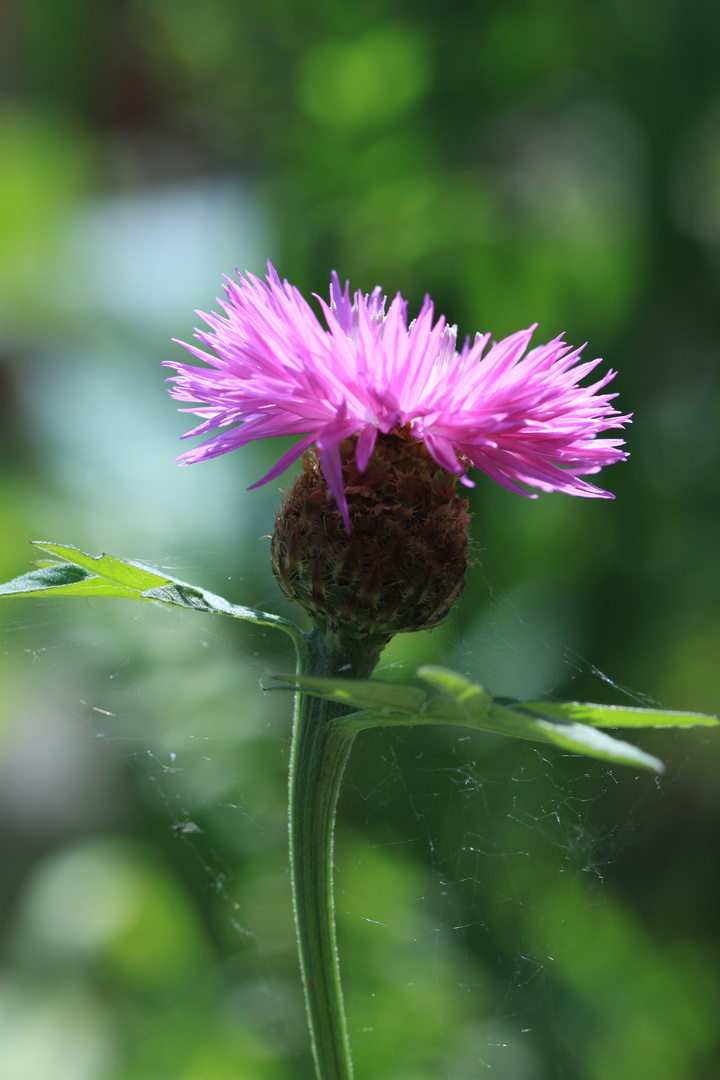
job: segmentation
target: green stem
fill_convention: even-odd
[[[353,1073],[343,1005],[336,940],[333,893],[333,830],[339,785],[354,736],[333,722],[348,711],[349,707],[297,692],[289,780],[290,862],[296,930],[310,1032],[318,1080],[352,1080]],[[351,639],[314,629],[307,637],[299,656],[299,673],[330,677],[369,678],[375,666],[386,639]]]

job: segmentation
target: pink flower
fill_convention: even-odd
[[[465,472],[472,465],[512,491],[527,494],[518,484],[588,497],[614,497],[582,478],[626,457],[620,438],[596,439],[599,432],[623,427],[630,418],[611,406],[614,394],[600,393],[616,375],[612,370],[587,387],[579,385],[601,361],[579,362],[582,349],[572,349],[559,337],[526,353],[535,325],[490,345],[489,333],[456,350],[457,328],[447,326],[442,315],[433,326],[433,304],[427,296],[417,319],[407,326],[407,304],[398,293],[388,308],[378,287],[367,297],[358,292],[351,301],[348,282],[342,292],[337,274],[332,275],[329,306],[319,299],[328,329],[324,328],[304,297],[269,265],[267,283],[249,274],[237,282],[226,278],[223,315],[199,313],[210,328],[195,335],[211,352],[178,342],[207,366],[200,367],[167,361],[177,372],[170,393],[203,421],[184,437],[217,432],[210,440],[176,459],[183,465],[214,457],[259,439],[280,435],[303,436],[253,488],[276,478],[314,442],[327,484],[349,526],[339,450],[340,441],[357,435],[356,461],[363,473],[372,455],[377,435],[408,426],[438,464],[473,487]]]

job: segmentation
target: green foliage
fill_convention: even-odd
[[[395,683],[389,683],[378,680],[356,680],[323,678],[307,675],[277,676],[282,683],[291,683],[314,696],[344,704],[377,715],[379,725],[385,715],[415,717],[423,710],[426,694],[418,688]]]
[[[407,26],[386,26],[352,42],[325,41],[306,55],[300,82],[300,101],[307,114],[321,124],[333,129],[369,126],[394,120],[411,110],[423,93],[429,80],[428,65],[417,37]]]
[[[564,981],[574,989],[596,1018],[596,1028],[589,1038],[588,1054],[593,1079],[609,1080],[617,1075],[617,1061],[626,1062],[624,1076],[651,1076],[657,1080],[671,1080],[699,1075],[694,1064],[698,1054],[711,1054],[716,1037],[720,992],[717,980],[705,969],[701,951],[686,942],[662,943],[649,933],[647,924],[629,909],[619,896],[608,895],[600,906],[592,903],[592,897],[581,881],[556,880],[549,890],[539,884],[530,918],[539,944],[552,955]]]
[[[279,678],[315,696],[349,705],[359,711],[339,721],[351,731],[384,726],[412,726],[420,724],[459,725],[497,734],[553,744],[569,751],[621,764],[632,765],[660,772],[665,771],[662,762],[638,748],[596,730],[600,727],[681,727],[718,724],[717,718],[693,713],[609,706],[572,702],[511,702],[493,698],[482,687],[459,674],[440,667],[427,665],[417,669],[417,676],[436,692],[428,695],[417,687],[377,680],[358,681],[300,676],[284,676]]]
[[[319,678],[307,675],[288,677],[285,681],[315,696],[347,704],[357,711],[342,722],[351,732],[379,726],[430,724],[455,724],[502,735],[549,743],[570,751],[616,763],[627,764],[662,772],[665,767],[657,758],[595,729],[605,727],[684,727],[717,724],[716,718],[693,713],[609,706],[574,702],[511,702],[493,698],[483,688],[459,674],[437,666],[426,665],[415,674],[436,692],[430,695],[418,687],[372,680],[362,681]],[[233,604],[215,594],[157,572],[146,565],[103,554],[93,557],[72,546],[34,541],[36,546],[60,558],[38,561],[36,569],[0,587],[0,595],[23,596],[113,597],[165,603],[281,628],[299,643],[302,634],[292,623],[277,616]]]
[[[545,716],[603,728],[631,727],[678,728],[705,725],[713,726],[719,724],[716,717],[698,713],[681,711],[573,702],[542,701],[522,703],[522,709],[535,713],[541,713]]]
[[[3,166],[0,172],[0,324],[17,328],[32,310],[37,329],[58,311],[58,299],[50,289],[42,306],[37,303],[38,281],[47,270],[48,261],[60,251],[65,216],[74,211],[91,186],[93,171],[92,151],[77,124],[54,105],[52,111],[46,112],[30,105],[19,106],[5,97],[0,105],[0,145],[2,149]]]
[[[38,597],[113,597],[164,603],[215,614],[221,614],[246,621],[281,629],[298,641],[301,633],[294,624],[278,616],[232,603],[208,591],[159,573],[144,564],[107,555],[91,556],[72,546],[35,541],[36,546],[64,560],[43,560],[36,563],[39,568],[0,586],[0,595],[13,596],[32,595]]]

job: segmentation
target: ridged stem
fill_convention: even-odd
[[[336,939],[333,892],[333,838],[336,804],[341,779],[354,736],[333,722],[348,711],[348,707],[297,692],[289,775],[289,818],[290,862],[296,931],[310,1033],[318,1080],[352,1080],[353,1073],[342,995]],[[374,638],[346,639],[340,635],[314,629],[307,637],[298,657],[300,673],[326,677],[369,678],[385,642]]]

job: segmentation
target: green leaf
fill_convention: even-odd
[[[89,555],[72,546],[35,541],[34,545],[67,562],[82,567],[98,577],[140,594],[145,590],[162,584],[168,579],[143,564],[117,559],[104,553],[97,557]]]
[[[564,749],[611,762],[638,766],[662,773],[665,768],[662,761],[632,745],[608,735],[596,728],[579,723],[536,716],[521,709],[510,708],[493,704],[488,712],[487,721],[480,726],[498,733],[554,744]]]
[[[138,598],[137,591],[102,579],[79,565],[54,562],[43,562],[39,568],[0,586],[0,595],[10,596],[28,594],[43,597],[55,595],[70,596],[106,596],[132,598]]]
[[[355,732],[378,726],[409,726],[434,724],[457,725],[502,735],[555,745],[565,750],[603,760],[663,772],[664,766],[658,759],[632,745],[597,730],[595,726],[579,722],[579,716],[572,715],[572,709],[580,710],[584,707],[571,702],[570,715],[551,715],[543,711],[545,703],[508,703],[494,699],[482,687],[456,672],[433,666],[424,666],[417,670],[417,676],[430,688],[428,693],[417,687],[374,680],[362,681],[295,676],[280,676],[286,688],[295,687],[313,695],[353,706],[357,711],[336,721],[350,731]],[[595,716],[607,707],[590,705],[585,707]]]
[[[223,598],[157,571],[139,562],[118,559],[106,554],[91,556],[74,547],[43,542],[32,542],[38,547],[62,560],[39,560],[35,570],[0,586],[0,595],[12,596],[31,595],[38,597],[70,596],[77,597],[112,597],[164,603],[231,617],[284,630],[298,643],[303,636],[295,624],[278,616],[231,603]]]
[[[301,688],[316,697],[353,706],[361,710],[377,714],[381,722],[383,715],[389,711],[408,715],[412,724],[418,723],[417,715],[424,705],[426,695],[422,689],[401,684],[384,682],[380,680],[351,680],[339,678],[323,678],[301,675],[278,675],[273,677],[285,684],[274,689],[290,689]]]
[[[718,717],[688,712],[574,702],[551,702],[543,701],[518,703],[517,707],[545,717],[575,721],[595,727],[686,727],[700,725],[718,725]]]
[[[427,703],[425,710],[426,716],[433,717],[437,714],[448,717],[448,708],[458,723],[467,722],[471,723],[486,716],[488,708],[494,700],[480,685],[470,681],[465,677],[451,670],[432,665],[425,665],[417,670],[417,676],[434,688],[439,693]]]
[[[461,725],[499,734],[553,744],[573,752],[617,763],[635,765],[662,773],[665,767],[661,761],[632,745],[616,739],[591,727],[563,718],[555,719],[529,712],[522,703],[507,705],[492,699],[484,689],[459,674],[437,667],[426,666],[418,669],[417,675],[438,690],[439,694],[429,702],[424,711],[425,722]]]

